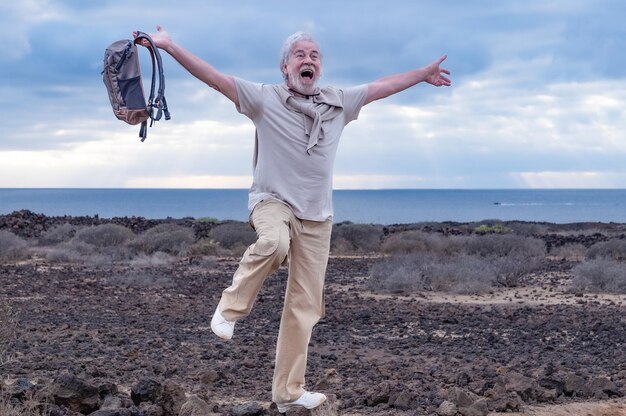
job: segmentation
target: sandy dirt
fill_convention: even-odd
[[[603,402],[593,402],[575,403],[562,405],[530,406],[522,413],[490,413],[490,416],[544,416],[622,416],[626,415],[626,402],[623,400],[610,400]]]

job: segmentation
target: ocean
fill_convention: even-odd
[[[534,189],[494,190],[413,189],[409,190],[334,190],[335,222],[350,221],[356,223],[390,224],[451,221],[464,222],[487,220],[512,220],[559,223],[594,222],[609,222],[626,223],[626,189]],[[247,221],[247,190],[241,189],[29,189],[6,188],[0,190],[0,215],[24,209],[50,216],[99,216],[105,218],[129,216],[138,216],[152,219],[193,217],[198,218],[211,217],[220,220],[229,219]]]

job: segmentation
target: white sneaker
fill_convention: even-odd
[[[316,408],[327,400],[327,397],[321,393],[311,392],[306,391],[301,397],[294,401],[287,403],[277,404],[278,411],[281,413],[286,413],[289,409],[300,406],[305,408],[309,410]]]
[[[233,336],[235,321],[228,321],[222,316],[218,305],[212,318],[211,323],[211,328],[214,333],[219,337],[225,340],[230,340]]]

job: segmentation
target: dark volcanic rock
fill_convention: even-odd
[[[244,404],[235,406],[230,410],[229,415],[232,416],[261,416],[266,414],[265,410],[258,402],[254,402]]]
[[[100,398],[98,388],[90,384],[84,380],[70,373],[63,373],[54,380],[51,387],[51,392],[57,405],[63,406],[75,412],[88,413],[98,410],[100,402]]]
[[[591,382],[589,386],[590,392],[592,396],[596,399],[605,399],[613,397],[622,397],[623,393],[619,389],[613,381],[606,377],[595,377]]]
[[[88,416],[137,416],[139,412],[136,410],[134,411],[130,409],[124,408],[118,409],[111,409],[99,410],[89,414]]]
[[[537,398],[538,383],[531,378],[516,372],[511,372],[504,375],[503,380],[505,391],[517,393],[518,396],[525,402],[532,402]]]
[[[210,416],[214,414],[211,408],[208,403],[203,400],[196,395],[191,395],[187,400],[182,406],[180,411],[179,416]]]
[[[183,388],[177,384],[169,380],[164,383],[163,388],[163,393],[161,398],[160,403],[166,415],[172,414],[173,415],[178,415],[179,411],[186,400],[185,392]]]
[[[565,395],[569,396],[580,397],[589,397],[590,391],[588,387],[584,378],[575,374],[567,374],[564,379],[564,391]]]
[[[131,399],[135,405],[139,405],[143,402],[155,403],[159,402],[162,396],[163,392],[163,388],[162,384],[155,380],[151,379],[144,379],[137,382],[131,389]]]

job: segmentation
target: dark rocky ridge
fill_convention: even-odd
[[[130,229],[136,233],[141,233],[157,225],[167,223],[193,228],[197,239],[206,237],[211,228],[215,226],[217,222],[209,221],[203,221],[192,218],[186,218],[176,219],[172,218],[160,219],[147,219],[143,217],[124,217],[102,218],[98,216],[47,216],[43,214],[38,214],[28,210],[21,210],[4,215],[0,215],[0,230],[5,229],[21,237],[26,238],[40,237],[45,231],[52,229],[55,226],[67,223],[72,225],[81,226],[94,226],[109,223],[123,226]]]
[[[169,223],[192,228],[197,239],[207,237],[211,229],[216,226],[219,222],[201,220],[189,217],[184,218],[148,219],[141,217],[124,217],[102,218],[98,216],[48,216],[27,210],[20,210],[4,215],[0,215],[0,230],[5,229],[21,237],[28,238],[39,237],[43,233],[58,225],[66,223],[79,226],[93,226],[107,223],[111,223],[123,226],[132,230],[136,233],[141,233],[159,224]],[[505,227],[514,229],[518,226],[522,226],[528,234],[544,239],[548,248],[561,246],[572,243],[579,243],[588,247],[598,242],[608,240],[609,236],[626,239],[626,224],[608,223],[583,223],[561,224],[527,222],[513,221],[496,221]],[[410,230],[419,229],[426,232],[434,232],[446,235],[468,235],[474,233],[476,225],[482,223],[439,222],[441,223],[407,224],[394,224],[381,226],[384,235]],[[594,230],[593,234],[583,233],[587,230]],[[229,220],[220,223],[235,221]]]

